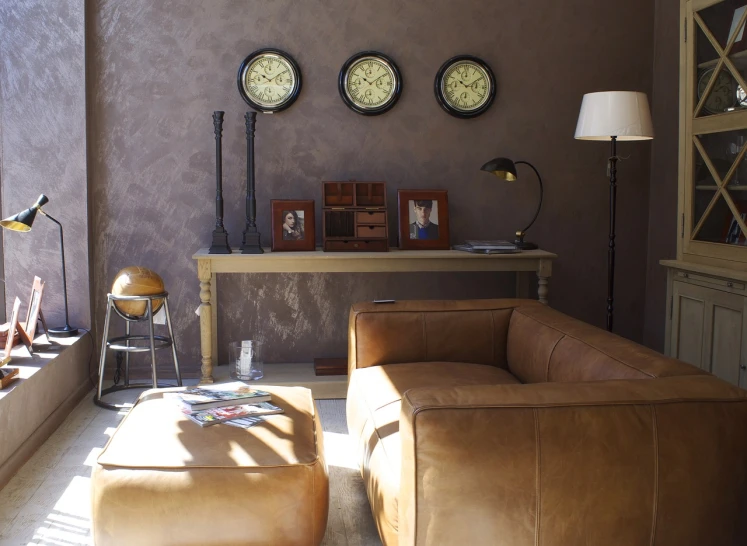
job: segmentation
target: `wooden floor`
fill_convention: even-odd
[[[90,474],[93,463],[125,413],[101,409],[91,402],[92,391],[75,409],[62,425],[45,443],[0,492],[0,545],[14,546],[31,545],[70,546],[92,544],[90,536]],[[370,510],[363,483],[356,465],[345,419],[345,400],[317,400],[324,431],[325,449],[330,476],[330,509],[327,531],[323,542],[324,546],[356,546],[381,545]],[[134,396],[139,391],[125,391],[126,396]]]

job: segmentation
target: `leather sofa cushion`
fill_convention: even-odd
[[[349,371],[362,368],[387,364],[415,362],[466,362],[496,366],[507,369],[506,354],[506,343],[510,318],[515,307],[542,306],[537,302],[529,300],[510,299],[506,300],[424,301],[405,301],[386,306],[369,303],[354,304],[349,319]]]
[[[237,427],[221,426],[199,427],[181,413],[174,402],[162,397],[163,391],[146,391],[125,418],[98,457],[98,464],[104,467],[135,468],[180,469],[187,467],[225,467],[246,468],[314,464],[320,456],[318,445],[318,432],[315,422],[315,406],[309,390],[304,388],[275,387],[266,389],[272,393],[272,403],[283,408],[285,413],[272,417],[271,426],[248,429],[251,433]],[[278,440],[292,436],[292,442]]]
[[[445,387],[479,385],[518,384],[518,380],[505,370],[488,365],[450,362],[422,362],[424,363],[395,364],[356,369],[350,378],[347,400],[347,414],[350,436],[358,440],[358,458],[372,508],[380,534],[388,539],[386,543],[395,544],[398,531],[398,501],[400,488],[401,456],[399,421],[402,395],[413,387]]]
[[[649,379],[659,377],[690,375],[706,375],[704,371],[683,362],[666,357],[652,350],[613,334],[577,320],[545,306],[532,305],[514,308],[509,327],[507,345],[508,370],[524,383],[594,381],[620,379]]]

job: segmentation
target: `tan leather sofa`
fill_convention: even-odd
[[[405,301],[392,304],[355,304],[351,310],[349,328],[349,382],[347,408],[349,431],[358,443],[361,470],[380,535],[385,545],[634,546],[747,545],[747,393],[687,364],[669,358],[529,300],[478,300],[474,301]]]

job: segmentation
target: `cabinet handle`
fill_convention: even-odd
[[[747,370],[747,366],[745,365],[740,365],[740,369],[745,370]]]
[[[733,283],[731,282],[727,282],[726,286],[730,288],[733,287]]]
[[[688,273],[684,273],[683,276],[685,278],[689,278],[689,274]]]

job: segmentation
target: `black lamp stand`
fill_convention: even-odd
[[[39,207],[39,212],[58,225],[60,237],[60,243],[62,262],[62,272],[65,312],[65,323],[64,327],[50,328],[48,331],[49,335],[57,337],[70,337],[78,334],[78,328],[72,327],[69,324],[68,307],[68,299],[66,281],[66,273],[63,228],[59,221],[58,221]]]
[[[522,250],[533,250],[539,247],[534,243],[523,241],[526,233],[536,220],[540,212],[543,200],[543,196],[544,192],[542,180],[540,175],[536,168],[530,163],[526,161],[516,161],[514,165],[524,164],[530,167],[536,174],[540,190],[540,197],[537,209],[532,219],[524,229],[516,232],[516,238],[514,241],[515,246]]]
[[[614,290],[615,250],[615,225],[616,203],[616,165],[618,158],[616,154],[616,136],[611,136],[611,154],[608,164],[608,172],[610,180],[610,216],[609,237],[608,260],[608,286],[607,309],[607,317],[606,322],[607,330],[611,332],[613,328],[614,300],[613,294]]]
[[[242,248],[242,254],[262,254],[264,252],[261,246],[260,235],[256,226],[256,209],[255,186],[254,157],[254,143],[256,116],[256,112],[246,112],[245,118],[247,149],[247,161],[246,172],[247,182],[246,205],[246,227],[243,233]]]

